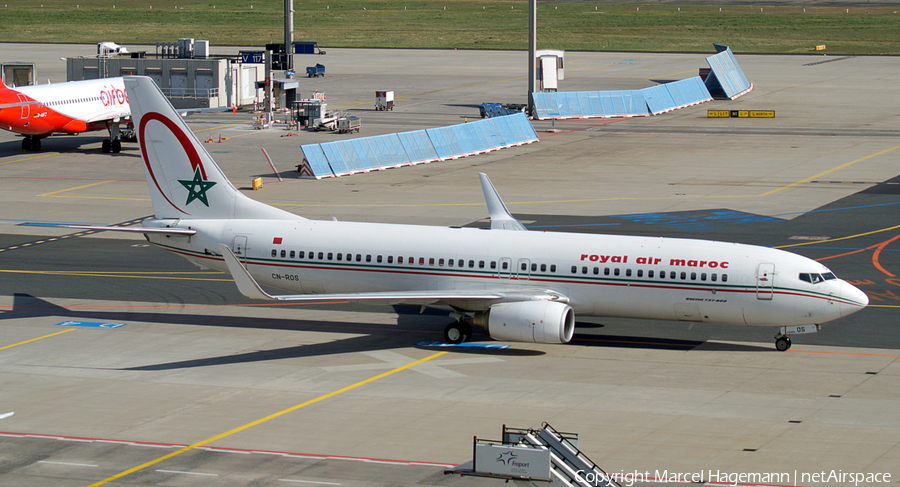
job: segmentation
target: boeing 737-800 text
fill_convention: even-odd
[[[668,238],[540,232],[527,231],[508,211],[486,175],[480,176],[491,219],[491,229],[479,229],[309,220],[248,198],[236,190],[149,77],[125,77],[125,85],[131,105],[155,216],[131,231],[144,233],[150,242],[204,266],[229,271],[243,294],[252,298],[280,301],[402,303],[450,308],[458,320],[445,328],[445,340],[456,344],[472,336],[472,324],[483,327],[491,337],[501,340],[565,344],[572,338],[576,315],[617,317],[779,327],[775,346],[782,351],[790,347],[789,334],[816,331],[819,324],[859,311],[869,303],[866,295],[816,261],[785,251],[743,244]],[[287,291],[289,295],[272,295],[260,285]]]
[[[119,123],[130,115],[129,104],[121,77],[9,88],[0,83],[0,128],[23,135],[22,150],[40,151],[41,140],[55,133],[75,134],[92,131],[109,130],[110,138],[102,143],[102,152],[119,152],[122,146],[119,137]]]

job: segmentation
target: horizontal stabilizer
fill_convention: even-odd
[[[0,104],[0,109],[18,107],[36,104],[39,102],[35,101],[23,101],[21,102],[10,103],[4,104]]]
[[[67,228],[84,230],[107,231],[112,231],[136,233],[147,234],[151,233],[156,234],[181,235],[193,235],[197,233],[195,230],[168,228],[123,227],[102,226],[78,225],[47,223],[26,222],[19,225],[22,226],[45,227]]]

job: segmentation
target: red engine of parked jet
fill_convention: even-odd
[[[489,333],[491,337],[499,340],[555,344],[566,343],[570,341],[574,332],[574,312],[571,307],[563,303],[541,300],[510,303],[503,303],[492,306],[487,312],[475,314],[474,323],[482,327]]]

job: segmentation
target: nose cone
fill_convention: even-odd
[[[864,308],[868,305],[869,301],[868,296],[862,291],[856,287],[846,282],[842,282],[841,292],[840,293],[841,297],[839,304],[841,316],[847,316]]]

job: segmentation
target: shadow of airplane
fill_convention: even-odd
[[[323,343],[303,345],[150,365],[120,369],[125,370],[157,371],[285,359],[404,348],[421,341],[442,340],[445,320],[434,319],[448,314],[437,310],[428,310],[424,313],[411,312],[418,307],[408,306],[398,306],[394,308],[399,314],[396,327],[357,322],[328,323],[299,319],[287,319],[231,316],[227,317],[185,313],[178,314],[128,311],[93,311],[71,310],[30,295],[17,293],[14,297],[13,309],[0,313],[0,320],[28,317],[53,316],[82,320],[96,320],[106,322],[124,322],[135,321],[184,325],[258,329],[358,333],[365,335]],[[491,349],[465,349],[441,348],[458,353],[506,356],[541,355],[545,352],[512,348],[503,350]],[[490,337],[482,333],[472,337],[477,341],[483,340],[490,341]]]
[[[200,358],[117,369],[136,371],[160,371],[330,355],[405,348],[420,341],[432,340],[443,335],[443,321],[435,317],[447,316],[445,312],[428,308],[420,313],[415,306],[394,306],[398,315],[397,326],[386,326],[357,322],[329,323],[308,320],[249,317],[226,317],[184,313],[179,314],[125,311],[94,311],[70,310],[30,295],[16,293],[14,297],[13,309],[0,314],[0,319],[9,319],[42,316],[54,316],[84,320],[98,320],[106,322],[125,322],[132,321],[214,327],[356,333],[363,335],[328,342]],[[677,350],[690,350],[701,346],[706,342],[623,336],[576,334],[572,343],[579,346]],[[511,348],[506,349],[441,347],[441,349],[458,353],[504,357],[545,355],[545,351]],[[724,345],[710,348],[717,350],[749,351],[768,350],[764,348]],[[490,336],[477,331],[473,341],[491,341]],[[421,349],[433,349],[426,346],[415,346]]]

